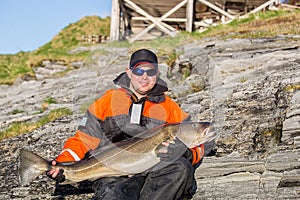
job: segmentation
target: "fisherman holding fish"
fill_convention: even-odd
[[[113,81],[119,88],[109,90],[89,107],[74,136],[68,139],[65,143],[62,151],[51,164],[54,166],[64,162],[85,160],[96,149],[106,149],[106,146],[113,144],[119,144],[123,142],[129,142],[138,136],[137,134],[164,124],[185,122],[189,120],[189,115],[180,108],[178,104],[164,94],[168,89],[166,82],[159,78],[158,62],[157,57],[152,51],[145,49],[141,49],[136,51],[131,55],[129,67]],[[204,145],[188,147],[181,141],[175,137],[168,141],[163,141],[157,151],[157,156],[160,160],[159,164],[154,166],[152,169],[145,172],[129,176],[109,177],[102,178],[94,181],[94,194],[93,199],[105,199],[109,200],[116,199],[121,200],[134,199],[165,200],[191,198],[196,190],[196,182],[194,176],[195,169],[200,165],[204,151]],[[59,183],[64,181],[64,171],[60,168],[53,168],[47,172],[48,176],[55,180]]]

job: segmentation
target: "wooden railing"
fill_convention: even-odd
[[[83,35],[82,38],[81,42],[83,43],[94,44],[99,43],[103,43],[107,42],[109,38],[108,36],[98,35]]]

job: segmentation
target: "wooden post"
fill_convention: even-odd
[[[119,40],[120,32],[120,7],[119,0],[112,0],[111,20],[110,33],[110,41],[117,41]]]
[[[188,0],[186,8],[186,20],[187,18],[186,25],[186,31],[191,33],[193,30],[193,23],[194,19],[193,21],[194,11],[194,0]]]

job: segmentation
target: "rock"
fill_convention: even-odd
[[[300,91],[295,91],[295,92],[292,97],[289,107],[288,111],[287,109],[286,117],[285,121],[283,123],[282,132],[282,136],[281,140],[283,143],[290,144],[294,144],[295,146],[295,148],[299,148],[300,128],[300,109],[298,101],[299,103],[300,101]]]
[[[202,164],[196,171],[196,177],[198,189],[193,199],[300,199],[300,165],[299,101],[300,95],[300,60],[299,37],[286,35],[270,38],[221,40],[217,38],[209,38],[180,47],[174,51],[182,53],[171,70],[165,63],[161,64],[161,78],[171,77],[167,81],[170,87],[168,94],[188,112],[194,121],[212,121],[218,134],[216,143],[212,150],[204,159]],[[96,98],[100,96],[108,89],[113,87],[112,80],[128,66],[129,50],[125,48],[114,48],[108,49],[97,46],[78,48],[69,53],[75,53],[85,51],[91,52],[87,59],[82,63],[74,63],[75,69],[60,77],[55,77],[51,75],[56,69],[64,70],[55,63],[46,63],[50,71],[42,72],[37,80],[22,80],[17,84],[9,86],[0,85],[0,130],[6,129],[11,123],[22,121],[32,122],[42,117],[54,109],[66,107],[73,111],[73,115],[60,118],[29,133],[0,141],[1,152],[0,157],[0,199],[89,199],[92,195],[88,185],[83,185],[76,189],[70,186],[55,187],[55,183],[49,179],[46,175],[42,175],[29,186],[23,187],[18,186],[17,169],[18,152],[20,148],[27,148],[50,160],[54,158],[60,151],[66,139],[73,135],[88,105]],[[45,112],[39,112],[44,102],[51,97],[56,100],[56,104],[49,104]],[[169,77],[167,73],[174,75]]]
[[[198,191],[193,199],[275,199],[280,196],[289,199],[299,197],[300,179],[299,166],[300,150],[291,151],[273,154],[268,157],[264,160],[252,160],[238,156],[210,157],[205,158],[202,165],[196,170],[196,177],[198,185]]]
[[[187,45],[179,48],[185,53],[180,57],[185,65],[189,62],[192,69],[197,66],[195,64],[201,65],[197,59],[205,54],[209,58],[209,62],[204,61],[203,66],[209,63],[206,71],[202,70],[202,76],[206,75],[207,82],[203,92],[210,94],[204,102],[209,102],[210,106],[199,106],[198,113],[194,111],[192,115],[198,115],[198,119],[207,118],[207,113],[210,113],[212,119],[219,130],[220,134],[217,151],[221,155],[229,153],[234,150],[238,149],[240,153],[246,156],[255,152],[262,157],[273,149],[278,143],[290,141],[289,144],[294,143],[294,137],[300,136],[296,133],[291,134],[285,125],[296,130],[298,126],[296,122],[298,119],[296,115],[294,118],[288,118],[291,114],[286,112],[290,109],[291,105],[299,105],[296,103],[289,103],[294,95],[296,95],[300,79],[298,77],[300,72],[297,57],[299,53],[299,42],[286,42],[287,38],[277,37],[273,38],[253,39],[237,39],[225,41],[214,40],[214,45],[208,49],[207,46],[211,46],[211,41],[206,41]],[[189,99],[185,98],[182,103],[189,112],[191,107]],[[288,92],[286,88],[294,88],[294,92]],[[292,102],[298,101],[295,96]],[[190,87],[185,89],[187,91],[192,89]],[[189,54],[189,58],[184,56]],[[179,66],[181,61],[177,61]]]

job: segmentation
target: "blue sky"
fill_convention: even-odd
[[[71,23],[73,23],[85,16],[90,16],[94,15],[102,17],[110,16],[111,10],[111,0],[0,0],[0,54],[14,54],[20,51],[30,51],[34,50],[50,41],[58,32]]]

